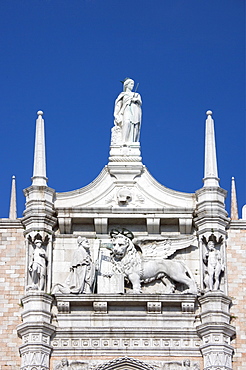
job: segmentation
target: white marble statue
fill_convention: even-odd
[[[91,259],[90,252],[90,247],[89,243],[87,239],[79,236],[77,240],[78,246],[77,250],[74,252],[72,260],[69,274],[64,284],[59,283],[55,285],[52,291],[53,294],[61,292],[61,293],[66,294],[72,293],[75,294],[92,293],[93,289],[93,285],[95,277],[95,266]]]
[[[43,243],[41,239],[35,239],[33,245],[33,253],[31,262],[29,266],[29,270],[32,280],[32,286],[28,288],[31,289],[43,291],[44,291],[45,287],[46,277],[46,268],[48,260],[46,253],[46,251],[43,246]]]
[[[223,270],[224,272],[224,266],[222,262],[222,259],[220,251],[215,248],[215,244],[213,240],[209,240],[207,244],[207,249],[205,253],[203,258],[205,266],[204,273],[204,282],[206,290],[210,291],[214,290],[218,290],[220,285],[220,277]]]
[[[141,107],[142,103],[140,94],[132,91],[134,86],[134,82],[131,78],[126,78],[123,82],[123,92],[120,93],[115,102],[114,115],[114,123],[116,128],[120,128],[121,132],[121,140],[123,144],[126,144],[135,142],[139,142],[141,119],[142,114]]]
[[[112,248],[112,261],[114,265],[115,273],[121,273],[132,283],[132,293],[141,293],[141,283],[148,283],[160,279],[169,289],[168,293],[174,292],[174,284],[171,282],[176,282],[184,284],[188,287],[183,293],[197,294],[197,290],[196,283],[185,265],[180,261],[170,260],[163,258],[143,258],[139,252],[136,249],[132,241],[133,235],[128,231],[124,229],[121,233],[117,230],[112,230],[111,233],[113,247]]]

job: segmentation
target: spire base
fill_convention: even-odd
[[[212,176],[210,177],[206,176],[208,177],[203,178],[203,183],[204,183],[203,187],[220,187],[219,183],[220,179],[217,177]]]
[[[39,186],[47,186],[47,184],[48,178],[43,176],[35,176],[31,178],[32,182],[32,185]]]

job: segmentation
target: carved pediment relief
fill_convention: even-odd
[[[177,361],[163,361],[165,362],[158,361],[154,361],[153,365],[137,359],[125,356],[126,357],[121,357],[99,365],[95,362],[79,361],[69,361],[65,358],[60,361],[54,368],[56,370],[157,370],[161,369],[166,370],[199,370],[200,368],[197,362],[193,363],[188,359]]]
[[[133,358],[127,357],[121,357],[123,358],[118,358],[108,362],[108,363],[99,366],[94,370],[136,370],[134,369],[143,370],[154,370],[156,369],[152,366],[142,361]]]
[[[66,208],[95,207],[95,206],[108,208],[114,206],[128,206],[126,205],[137,207],[163,207],[168,208],[191,209],[195,208],[195,195],[176,191],[167,188],[156,181],[150,174],[145,167],[144,170],[139,177],[129,181],[117,179],[110,175],[110,171],[106,166],[101,173],[92,183],[80,189],[64,193],[56,193],[55,208]]]

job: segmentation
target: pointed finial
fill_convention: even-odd
[[[238,220],[238,210],[237,201],[236,190],[235,181],[234,177],[232,177],[231,188],[231,220]]]
[[[11,220],[17,219],[17,213],[16,196],[16,183],[15,176],[12,176],[11,196],[10,199],[9,217],[9,219],[13,219]]]
[[[215,139],[214,126],[214,122],[212,118],[212,112],[213,111],[209,110],[206,113],[207,117],[206,122],[205,145],[205,154],[204,177],[204,187],[209,186],[219,186],[219,182],[217,166],[216,150]]]
[[[38,117],[36,120],[36,129],[35,144],[34,159],[33,174],[32,181],[32,185],[45,186],[47,186],[46,167],[45,145],[44,123],[44,121],[42,117],[43,115],[43,111],[39,110],[37,113]]]

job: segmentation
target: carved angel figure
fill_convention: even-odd
[[[218,290],[220,285],[220,280],[221,274],[224,270],[224,265],[222,261],[222,258],[220,250],[216,249],[214,240],[210,239],[207,244],[203,259],[205,265],[204,274],[204,283],[206,290],[210,291],[214,290]],[[203,239],[203,242],[205,242],[205,239]],[[222,241],[223,240],[218,241],[221,243]]]
[[[197,294],[197,288],[194,279],[189,271],[182,261],[173,260],[169,260],[159,254],[150,256],[144,256],[137,250],[132,241],[133,237],[133,234],[127,230],[123,230],[120,232],[117,230],[112,230],[110,234],[112,238],[112,244],[113,244],[111,252],[115,272],[121,273],[132,283],[133,293],[141,293],[141,283],[146,283],[160,279],[167,287],[167,292],[170,293],[174,292],[175,282],[184,284],[189,288],[183,292],[188,293]],[[167,250],[169,247],[169,251],[166,255],[171,255],[178,249],[177,246],[172,249],[169,243]],[[158,243],[162,243],[161,249],[165,249],[165,242],[157,242]]]

